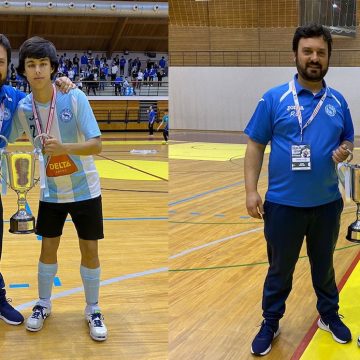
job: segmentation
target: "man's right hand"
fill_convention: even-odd
[[[264,212],[262,199],[257,191],[254,192],[248,193],[247,192],[246,199],[246,205],[248,213],[251,217],[259,219],[262,219]]]

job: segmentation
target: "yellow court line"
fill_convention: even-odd
[[[318,329],[300,359],[303,360],[351,360],[360,359],[360,350],[356,343],[357,339],[360,334],[360,279],[360,262],[359,262],[349,277],[340,293],[340,312],[344,317],[344,321],[351,331],[353,336],[352,342],[345,344],[339,344],[334,341],[330,333],[322,330]]]

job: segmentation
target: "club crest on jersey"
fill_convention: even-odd
[[[11,111],[7,108],[5,106],[4,111],[4,118],[3,118],[5,121],[10,119],[11,117]]]
[[[326,114],[332,117],[335,116],[336,112],[336,110],[334,106],[330,104],[329,104],[325,106],[325,110]]]
[[[66,122],[64,123],[70,122],[73,116],[72,111],[69,109],[66,108],[61,112],[60,117],[61,121]]]

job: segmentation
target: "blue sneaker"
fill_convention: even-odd
[[[4,280],[1,273],[0,274],[0,318],[8,324],[13,325],[19,325],[24,322],[24,318],[21,313],[12,307],[9,303],[12,300],[6,298],[6,293]]]
[[[335,341],[342,344],[348,343],[352,339],[350,330],[340,319],[344,317],[336,313],[329,316],[324,317],[320,317],[318,321],[318,325],[320,329],[327,331],[331,333]]]
[[[280,331],[279,325],[279,321],[273,320],[266,320],[266,319],[262,322],[260,330],[252,342],[251,351],[252,354],[258,356],[263,356],[269,353],[271,349],[271,345],[274,339],[279,335]]]
[[[0,318],[8,324],[13,325],[19,325],[23,323],[24,319],[24,318],[21,313],[14,308],[8,303],[11,302],[11,299],[6,299],[4,298],[0,300]]]

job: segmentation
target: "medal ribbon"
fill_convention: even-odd
[[[45,173],[45,164],[43,155],[41,151],[38,152],[39,156],[40,170],[40,188],[44,190],[44,196],[48,198],[49,194]],[[56,87],[52,84],[53,90],[52,98],[51,102],[50,109],[46,126],[45,134],[49,135],[53,121],[55,109],[56,95]],[[34,119],[38,134],[42,134],[42,128],[41,124],[39,120],[39,113],[33,97],[32,95],[32,104]],[[44,147],[45,139],[41,138],[41,141]]]
[[[52,85],[53,89],[53,91],[50,109],[46,126],[45,134],[49,135],[50,131],[53,121],[55,108],[56,94],[56,89],[54,85]],[[39,114],[37,108],[37,107],[34,101],[34,97],[32,97],[32,105],[34,117],[35,122],[38,133],[38,134],[42,134],[42,128],[41,124],[39,120]],[[45,142],[45,140],[44,139],[41,139],[43,146]]]

